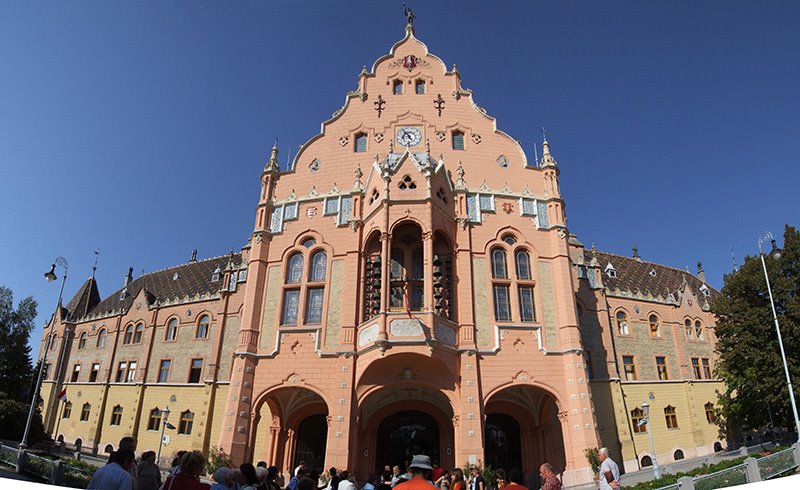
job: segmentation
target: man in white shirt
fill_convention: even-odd
[[[133,481],[129,472],[134,463],[135,457],[133,450],[129,448],[122,448],[112,454],[110,462],[95,472],[87,487],[87,490],[133,490]]]
[[[601,462],[599,470],[599,486],[600,490],[617,490],[620,486],[619,480],[620,476],[618,465],[609,457],[608,449],[604,447],[599,450],[599,458]]]

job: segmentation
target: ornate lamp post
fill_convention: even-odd
[[[168,417],[171,412],[168,406],[161,410],[162,419],[161,423],[162,423],[161,437],[160,439],[158,452],[156,462],[156,464],[160,464],[160,457],[163,444],[165,430],[167,425],[167,421]]]
[[[758,241],[759,254],[763,269],[776,330],[786,379],[793,413],[796,431],[798,432],[798,442],[800,442],[800,422],[793,389],[790,376],[777,315],[770,283],[768,276],[764,253],[761,246],[769,240],[772,246],[772,250],[769,255],[774,259],[779,259],[781,255],[781,250],[777,247],[776,242],[772,234],[768,231],[761,234]]]
[[[27,448],[27,444],[33,417],[38,400],[39,393],[43,377],[44,369],[48,352],[52,341],[52,333],[47,333],[46,340],[36,383],[35,385],[23,438],[20,444],[21,449]],[[54,327],[54,323],[61,305],[62,296],[68,270],[68,262],[64,258],[60,256],[56,258],[49,271],[44,274],[45,279],[49,282],[53,282],[58,278],[55,272],[56,265],[62,267],[64,271],[58,297],[57,304],[54,316],[50,326],[51,331]]]
[[[646,422],[651,448],[652,459],[654,474],[654,476],[657,480],[661,476],[657,461],[653,438],[649,421],[649,411],[650,407],[649,402],[645,401],[641,404],[645,414],[645,424]]]

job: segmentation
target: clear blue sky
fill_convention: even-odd
[[[121,287],[127,269],[152,271],[187,261],[194,247],[201,257],[221,255],[244,244],[253,225],[261,172],[276,133],[280,133],[281,159],[314,134],[354,87],[362,64],[369,66],[403,36],[402,2],[261,1],[133,2],[0,0],[0,284],[13,288],[17,300],[32,294],[40,303],[39,329],[54,308],[58,288],[41,277],[57,254],[70,262],[65,302],[90,274],[95,248],[102,250],[97,277],[103,297]],[[570,228],[587,245],[627,255],[635,242],[645,259],[683,268],[702,260],[712,285],[720,288],[723,274],[731,270],[730,245],[740,260],[756,251],[756,238],[766,228],[780,235],[785,223],[798,224],[800,88],[800,2],[669,1],[435,2],[414,0],[416,35],[449,65],[456,63],[474,97],[532,157],[534,141],[541,143],[540,127],[545,125],[560,168]]]

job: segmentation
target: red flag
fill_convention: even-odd
[[[57,398],[63,402],[67,402],[67,398],[66,396],[67,390],[65,387],[59,394],[58,392]]]

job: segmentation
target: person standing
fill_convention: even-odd
[[[396,465],[393,467],[393,471],[391,481],[391,487],[395,487],[399,482],[400,484],[401,474],[400,466]]]
[[[476,465],[472,465],[470,469],[471,474],[471,478],[469,484],[469,490],[486,490],[486,484],[484,479],[479,469]]]
[[[355,486],[349,473],[346,469],[345,471],[340,472],[340,476],[341,480],[338,486],[338,490],[355,490]]]
[[[211,490],[230,490],[232,486],[231,470],[226,467],[221,467],[216,470],[213,476],[215,483],[211,485]]]
[[[133,483],[129,471],[134,464],[135,456],[133,451],[128,448],[122,448],[117,451],[113,452],[108,463],[94,473],[87,487],[88,490],[133,490]]]
[[[503,468],[495,470],[495,478],[497,485],[498,490],[528,490],[527,488],[518,483],[513,481],[507,474],[507,473]]]
[[[540,466],[540,475],[542,479],[542,485],[541,490],[561,490],[562,486],[562,483],[555,474],[554,468],[550,463],[545,463]]]
[[[599,476],[600,490],[617,490],[620,486],[620,475],[618,465],[611,459],[607,448],[603,447],[598,452],[601,463],[599,470]]]
[[[436,490],[436,487],[429,481],[430,473],[432,469],[430,457],[425,455],[414,455],[408,469],[412,475],[411,479],[396,486],[396,490]]]
[[[156,454],[154,451],[147,451],[141,455],[141,461],[138,465],[137,471],[138,477],[138,490],[158,490],[161,485],[161,473],[159,467],[155,464]]]
[[[165,481],[163,487],[166,490],[210,490],[210,484],[199,482],[199,477],[204,471],[206,459],[202,452],[196,450],[186,453],[181,459],[179,470],[175,474],[168,477]]]
[[[455,468],[452,472],[452,490],[465,490],[466,484],[465,486],[465,481],[463,471],[459,468]]]

